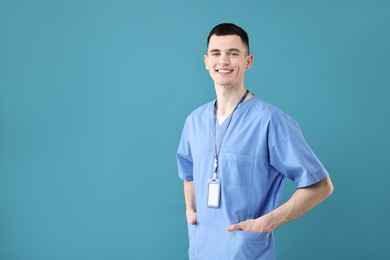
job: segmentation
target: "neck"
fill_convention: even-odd
[[[218,106],[217,115],[220,116],[226,116],[230,115],[244,94],[245,94],[246,90],[245,86],[237,87],[236,88],[223,86],[215,86],[217,98]],[[246,99],[246,100],[252,97],[253,96],[249,93]]]

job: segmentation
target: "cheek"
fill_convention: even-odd
[[[205,66],[206,70],[207,70],[211,71],[212,69],[212,64],[211,66],[210,62],[205,62]]]
[[[245,71],[245,67],[243,66],[238,66],[237,70],[237,74],[243,74]]]
[[[244,74],[247,69],[248,65],[245,63],[243,63],[239,68],[240,73],[243,74]]]

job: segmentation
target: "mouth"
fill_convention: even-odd
[[[216,72],[220,74],[225,75],[229,74],[233,72],[233,70],[227,69],[216,69]]]

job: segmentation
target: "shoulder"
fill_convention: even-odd
[[[215,100],[213,100],[193,110],[187,117],[186,122],[197,120],[204,118],[211,113],[213,113],[214,104]]]
[[[251,99],[253,99],[253,104],[250,108],[254,114],[260,115],[262,119],[266,121],[275,122],[294,121],[290,116],[279,108],[265,101],[259,97],[255,96]]]

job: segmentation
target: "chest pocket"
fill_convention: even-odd
[[[254,164],[254,160],[253,156],[240,154],[230,153],[220,153],[219,160],[219,167],[218,172],[221,177],[223,183],[227,185],[250,186],[252,185],[253,174]]]

